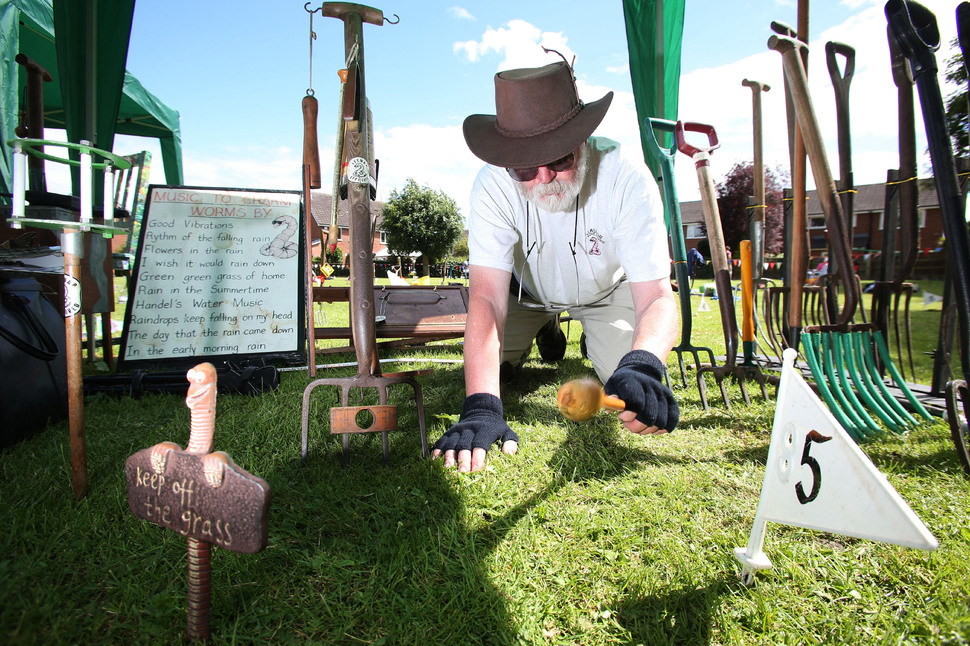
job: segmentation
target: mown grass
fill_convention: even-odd
[[[214,549],[211,629],[213,643],[466,644],[960,644],[970,639],[970,483],[956,457],[943,419],[862,446],[941,543],[932,553],[769,523],[765,549],[774,564],[750,588],[740,584],[732,548],[745,545],[760,493],[775,403],[755,397],[751,406],[742,406],[736,386],[729,386],[734,409],[727,412],[711,387],[711,411],[704,411],[695,387],[676,390],[682,409],[681,427],[669,437],[641,437],[626,433],[609,414],[583,424],[567,423],[556,411],[554,395],[561,381],[591,372],[579,355],[579,324],[571,323],[566,360],[553,365],[533,358],[519,381],[504,392],[507,419],[523,440],[518,455],[508,458],[492,450],[486,471],[466,476],[421,458],[414,399],[408,386],[391,388],[403,431],[390,435],[391,465],[384,466],[379,437],[353,436],[349,468],[342,466],[340,441],[327,432],[327,409],[336,403],[336,389],[315,390],[308,461],[300,463],[300,410],[307,372],[284,372],[280,390],[257,397],[219,396],[215,448],[228,452],[239,466],[267,480],[272,490],[268,548],[252,556]],[[0,454],[0,547],[0,640],[15,644],[179,643],[185,639],[186,539],[132,516],[128,509],[122,464],[130,454],[164,440],[186,445],[190,418],[182,397],[165,394],[118,400],[99,395],[85,401],[90,494],[78,503],[72,499],[67,424],[58,423]],[[461,364],[428,363],[390,365],[384,370],[434,368],[432,375],[419,377],[431,442],[451,424],[464,396]],[[696,340],[724,351],[715,302],[709,312],[694,316]],[[396,350],[391,357],[460,358],[453,341],[444,349]],[[326,376],[353,375],[350,368],[326,370]],[[320,362],[353,361],[353,355],[335,355]]]

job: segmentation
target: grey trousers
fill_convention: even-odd
[[[600,381],[605,382],[613,373],[620,359],[632,349],[635,320],[635,311],[629,282],[623,279],[610,295],[594,303],[566,308],[550,308],[526,302],[520,303],[516,294],[509,294],[508,311],[502,342],[501,361],[517,366],[524,360],[539,329],[556,315],[567,311],[572,319],[580,321],[586,334],[587,354]]]

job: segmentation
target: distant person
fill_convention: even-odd
[[[590,136],[606,114],[613,92],[588,105],[579,100],[572,68],[563,61],[542,67],[503,71],[494,76],[497,115],[471,115],[462,125],[469,150],[487,163],[473,183],[469,221],[470,289],[464,348],[466,396],[460,420],[435,443],[432,455],[464,472],[483,469],[487,450],[498,441],[507,455],[516,453],[519,439],[505,421],[499,383],[516,378],[535,340],[545,360],[562,359],[567,344],[558,319],[565,310],[584,327],[588,356],[607,393],[625,400],[627,409],[617,415],[627,429],[640,435],[673,431],[679,419],[679,407],[664,380],[665,361],[678,337],[678,313],[670,282],[670,261],[662,204],[656,184],[645,171],[622,158],[617,142]]]
[[[703,265],[705,261],[703,256],[699,250],[695,247],[689,250],[686,258],[687,268],[689,279],[689,285],[691,289],[693,286],[697,265]]]

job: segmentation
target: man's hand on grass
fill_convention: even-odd
[[[459,472],[475,472],[484,468],[487,452],[491,445],[501,441],[503,454],[512,455],[516,453],[519,439],[503,418],[503,407],[500,398],[487,393],[476,393],[466,397],[460,420],[445,433],[433,446],[432,458],[444,457],[444,467],[452,467],[457,463]]]

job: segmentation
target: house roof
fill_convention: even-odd
[[[853,202],[853,210],[857,213],[874,212],[883,212],[885,204],[885,193],[886,185],[882,183],[857,186]],[[680,202],[681,220],[683,224],[704,224],[704,218],[702,205],[700,201]],[[920,187],[918,204],[920,208],[931,208],[940,206],[935,187],[931,182],[920,181]],[[807,192],[808,202],[806,214],[810,216],[824,214],[815,189]]]
[[[320,228],[329,228],[332,208],[332,195],[319,191],[311,191],[311,209],[314,220]],[[338,200],[338,227],[343,228],[350,228],[349,200]],[[371,200],[371,212],[376,221],[379,228],[383,215],[383,209],[384,203],[376,200]]]

